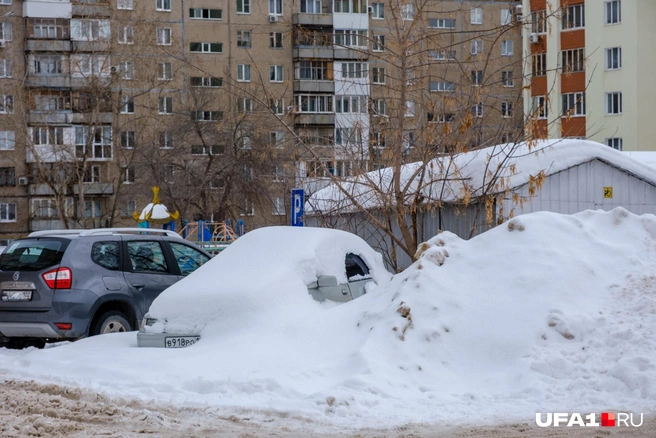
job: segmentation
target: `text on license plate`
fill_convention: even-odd
[[[165,348],[183,348],[192,345],[200,340],[200,336],[190,336],[186,337],[165,337]]]
[[[32,291],[8,290],[4,290],[2,293],[1,300],[6,302],[13,301],[30,301],[32,297]]]

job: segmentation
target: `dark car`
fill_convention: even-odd
[[[210,259],[211,255],[172,231],[140,228],[114,228],[110,229],[41,231],[11,242],[0,256],[0,346],[18,348],[30,345],[41,347],[47,343],[107,333],[135,330],[155,298],[165,289],[192,272]]]

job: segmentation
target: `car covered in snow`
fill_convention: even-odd
[[[289,310],[284,307],[295,306],[294,311],[301,315],[306,306],[328,305],[332,302],[346,302],[362,296],[378,285],[386,283],[392,278],[383,263],[382,256],[356,235],[339,230],[307,227],[266,227],[252,231],[241,237],[190,276],[166,289],[153,303],[148,313],[143,319],[137,338],[139,347],[161,347],[170,348],[185,347],[198,342],[207,326],[230,326],[230,320],[237,320],[240,325],[251,313],[269,314],[274,318]],[[307,294],[307,300],[297,298]]]

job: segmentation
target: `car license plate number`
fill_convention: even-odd
[[[11,302],[30,301],[32,298],[32,291],[16,290],[3,290],[1,300],[7,302]]]
[[[182,348],[187,347],[194,344],[200,340],[200,337],[196,336],[189,337],[165,337],[165,348]]]

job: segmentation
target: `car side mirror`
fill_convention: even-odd
[[[335,276],[333,276],[319,275],[317,279],[318,286],[321,287],[333,287],[338,285],[337,280]]]

